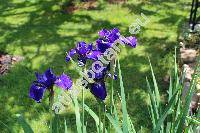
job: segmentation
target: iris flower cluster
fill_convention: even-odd
[[[86,42],[78,42],[75,48],[71,49],[68,53],[66,57],[66,62],[69,62],[71,59],[76,57],[78,64],[81,67],[86,67],[87,60],[97,61],[101,60],[98,58],[105,53],[107,49],[112,48],[115,44],[117,42],[123,45],[127,45],[132,47],[135,48],[136,46],[137,40],[136,38],[131,36],[129,37],[125,37],[121,36],[119,30],[115,28],[111,30],[104,29],[100,31],[99,32],[99,37],[96,41],[96,43],[95,48],[92,43],[87,44]],[[72,84],[70,77],[64,74],[58,77],[53,73],[51,69],[49,69],[43,74],[36,73],[37,80],[33,82],[30,88],[30,92],[29,94],[31,98],[38,102],[40,102],[43,96],[45,91],[49,90],[51,94],[53,91],[53,86],[55,85],[65,90],[67,90],[71,88]],[[86,88],[89,88],[91,93],[97,98],[104,101],[107,95],[106,86],[106,81],[107,77],[113,77],[113,76],[110,71],[112,66],[110,61],[108,64],[104,64],[102,71],[94,72],[93,83],[89,83]],[[93,76],[88,73],[88,77],[90,78]],[[97,69],[101,66],[95,65],[96,69]],[[116,74],[115,74],[113,79],[117,79]]]

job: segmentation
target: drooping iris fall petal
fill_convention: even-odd
[[[126,37],[125,39],[125,37],[121,37],[120,39],[123,43],[132,47],[135,48],[137,44],[137,39],[135,37],[131,36],[130,37]]]
[[[35,82],[33,82],[30,88],[29,93],[29,97],[33,99],[37,102],[40,102],[43,97],[44,93],[47,88],[47,87],[39,83]]]
[[[105,84],[104,82],[95,82],[97,83],[93,83],[91,86],[91,89],[90,90],[93,95],[98,98],[102,100],[106,100],[105,99],[107,95]]]
[[[67,90],[71,88],[72,84],[72,79],[71,81],[70,77],[63,73],[63,74],[59,76],[55,82],[55,86],[56,85],[61,88],[65,90]]]

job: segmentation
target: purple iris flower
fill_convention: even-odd
[[[94,72],[94,79],[92,79],[96,82],[90,84],[88,88],[90,88],[91,93],[96,97],[102,100],[106,100],[105,99],[107,95],[105,83],[106,76],[109,76],[110,73],[108,72],[109,70],[109,64],[107,67],[103,67],[103,70],[99,72]],[[90,79],[92,76],[89,72],[88,75]],[[99,66],[95,66],[96,68],[97,70]]]
[[[37,79],[37,82],[44,85],[48,88],[52,86],[54,83],[56,79],[56,75],[54,74],[50,68],[46,70],[44,74],[40,74],[36,72],[35,74]]]
[[[118,39],[119,39],[120,35],[120,33],[118,29],[116,28],[115,28],[111,30],[104,29],[99,32],[99,36],[100,38],[96,40],[96,43],[97,49],[103,53],[109,48],[112,47],[113,43]]]
[[[36,76],[37,80],[32,83],[30,89],[29,94],[30,98],[34,99],[37,102],[41,102],[41,100],[43,97],[45,91],[48,90],[51,92],[53,92],[53,85],[55,84],[59,87],[64,89],[68,89],[72,86],[72,82],[70,78],[67,75],[63,74],[59,77],[56,77],[56,76],[52,71],[50,68],[48,69],[42,74],[36,73]]]
[[[102,53],[98,51],[93,49],[93,48],[92,44],[88,44],[88,45],[84,42],[80,42],[78,43],[77,44],[77,45],[75,49],[71,49],[66,57],[66,62],[69,62],[71,57],[76,56],[74,55],[78,55],[78,62],[79,66],[84,66],[86,63],[87,59],[96,60],[98,59],[98,56]]]
[[[98,50],[102,53],[104,53],[107,49],[112,47],[115,41],[118,40],[122,42],[122,43],[130,46],[134,48],[135,48],[137,43],[137,39],[136,38],[132,36],[128,37],[123,37],[120,35],[120,31],[116,28],[115,28],[111,30],[102,29],[104,30],[99,31],[99,37],[96,41],[97,50]]]

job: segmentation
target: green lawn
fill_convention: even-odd
[[[99,4],[97,9],[93,10],[81,10],[77,11],[72,14],[62,14],[59,10],[58,2],[51,0],[44,1],[40,0],[34,0],[30,1],[22,0],[0,0],[0,51],[5,51],[11,54],[24,56],[25,60],[14,66],[8,74],[4,76],[0,76],[0,132],[7,132],[10,130],[17,133],[23,131],[17,123],[16,114],[23,114],[30,124],[36,133],[40,133],[48,131],[49,120],[47,98],[41,105],[28,98],[28,93],[30,84],[35,78],[34,72],[38,71],[42,72],[50,66],[56,74],[60,74],[64,71],[76,80],[77,74],[70,63],[66,65],[65,60],[65,52],[74,46],[77,41],[94,42],[98,36],[97,32],[103,28],[109,28],[118,27],[123,35],[130,35],[128,28],[130,24],[134,22],[137,18],[141,18],[139,13],[144,13],[151,21],[142,29],[140,33],[136,35],[138,39],[138,46],[135,50],[128,47],[121,49],[120,58],[127,98],[128,110],[136,128],[145,127],[146,131],[151,128],[151,124],[148,112],[148,100],[145,77],[150,75],[147,56],[149,56],[154,67],[156,75],[159,76],[159,85],[163,87],[162,77],[168,73],[173,61],[173,54],[174,48],[177,44],[177,37],[182,26],[188,19],[190,8],[190,0],[178,0],[175,2],[172,0],[165,0],[165,2],[159,2],[159,0],[130,0],[126,4],[120,5],[113,5],[106,3]],[[75,116],[70,109],[66,116],[68,127],[74,130],[75,126]],[[96,102],[92,95],[88,93],[86,98],[86,102],[91,108],[96,109]],[[96,130],[94,126],[93,121],[88,115],[88,130],[91,132]],[[120,90],[116,84],[115,91]],[[166,94],[164,87],[163,94]]]

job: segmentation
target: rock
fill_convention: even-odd
[[[12,56],[10,55],[1,55],[0,58],[0,64],[11,64],[12,60]]]
[[[20,56],[14,56],[6,54],[0,54],[0,75],[2,75],[8,72],[9,68],[10,69],[12,65],[13,64],[20,61],[24,59],[24,57]]]
[[[193,67],[187,64],[184,64],[183,67],[185,73],[184,77],[185,75],[184,80],[187,81],[191,81],[192,79],[192,75],[194,72],[194,71]]]
[[[190,105],[190,114],[192,115],[197,113],[198,105],[199,101],[199,97],[195,94],[193,94],[192,99]]]
[[[179,44],[181,48],[185,49],[185,44],[182,42],[179,43]]]
[[[182,97],[183,101],[185,101],[185,97],[188,91],[190,86],[190,82],[186,82],[185,81],[184,86],[182,93]]]
[[[192,63],[196,61],[197,51],[193,49],[187,49],[181,48],[180,50],[181,56],[181,60],[182,62],[187,64],[188,63]]]
[[[24,57],[20,56],[13,56],[12,59],[12,64],[20,61],[24,60]]]

